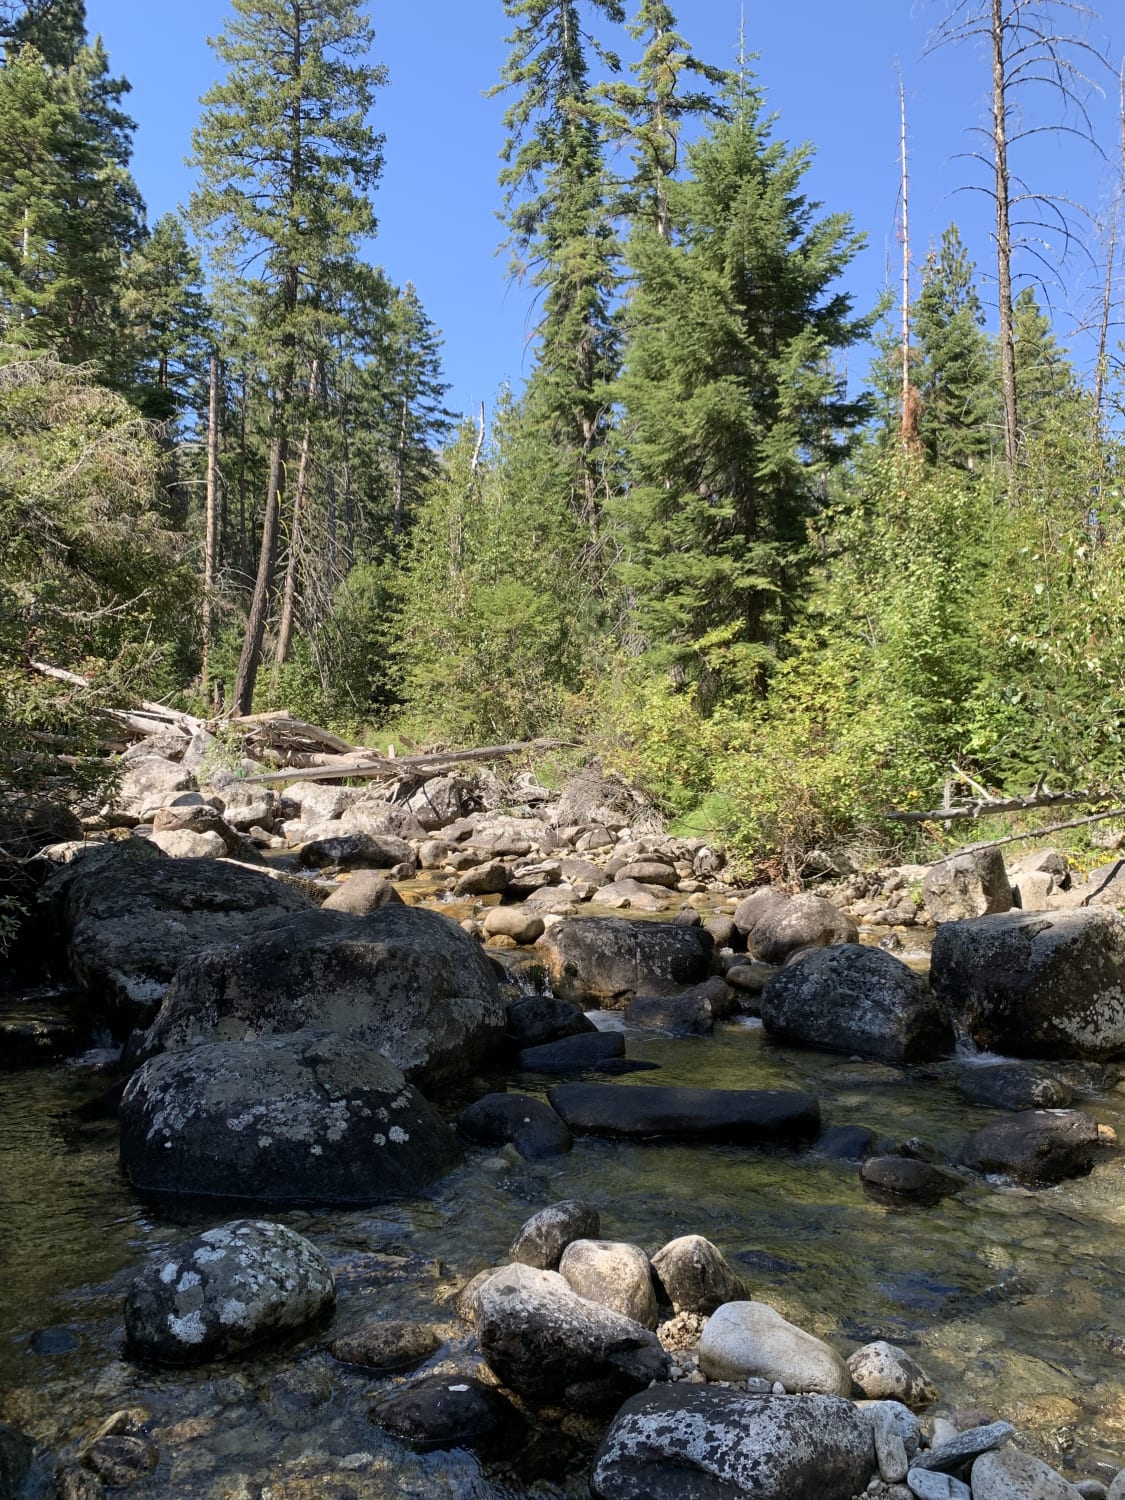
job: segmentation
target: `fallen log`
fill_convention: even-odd
[[[282,768],[275,772],[239,778],[242,784],[248,785],[280,781],[315,781],[339,779],[387,777],[400,779],[426,777],[443,774],[461,764],[506,759],[528,752],[574,747],[575,742],[549,739],[535,740],[470,750],[439,752],[399,757],[373,756],[352,760],[343,757],[331,764],[293,770]]]
[[[926,811],[892,811],[883,815],[890,821],[913,822],[976,820],[983,816],[997,815],[1057,806],[1079,805],[1109,801],[1120,792],[1089,789],[1084,791],[1055,793],[1045,792],[1005,798],[979,797],[974,800]]]

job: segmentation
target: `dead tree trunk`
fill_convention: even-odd
[[[202,623],[201,687],[206,696],[209,686],[210,656],[213,634],[216,564],[218,550],[219,418],[219,362],[217,354],[212,352],[209,364],[209,402],[207,448],[207,468]]]

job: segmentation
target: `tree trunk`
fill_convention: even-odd
[[[205,696],[208,692],[210,661],[213,631],[215,574],[218,549],[219,419],[219,362],[217,354],[212,351],[209,364],[209,404],[207,448],[206,516],[205,521],[202,633],[201,686]]]
[[[904,450],[908,453],[916,451],[918,444],[918,417],[916,396],[912,388],[910,376],[910,251],[909,228],[909,183],[907,141],[907,125],[904,82],[900,72],[899,78],[900,112],[902,280],[901,301],[901,439]]]
[[[239,506],[239,545],[238,550],[240,579],[245,581],[249,572],[249,561],[250,555],[247,532],[246,486],[247,480],[247,407],[248,395],[246,375],[244,371],[242,375],[239,409],[240,413],[238,498]]]
[[[1005,51],[1006,27],[1003,11],[1003,0],[991,0],[991,29],[993,84],[993,137],[995,181],[998,287],[1002,392],[1003,396],[1005,455],[1010,484],[1014,482],[1018,452],[1018,423],[1011,272],[1010,200],[1007,146],[1007,84]]]
[[[403,396],[399,434],[395,457],[394,486],[393,532],[396,537],[402,535],[404,526],[405,457],[409,408],[409,398]]]
[[[295,615],[295,607],[302,552],[302,520],[307,491],[311,441],[311,409],[306,415],[293,504],[289,553],[283,589],[281,612],[274,658],[275,666],[279,667],[287,661],[291,647]],[[308,388],[310,408],[319,383],[321,363],[316,357],[312,364]]]

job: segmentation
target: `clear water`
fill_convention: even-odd
[[[1035,1192],[980,1181],[936,1206],[889,1208],[866,1195],[854,1166],[803,1154],[581,1140],[569,1156],[544,1164],[510,1163],[477,1149],[432,1197],[366,1211],[278,1214],[322,1247],[339,1274],[338,1331],[372,1315],[433,1320],[447,1339],[431,1368],[471,1370],[475,1360],[452,1299],[474,1272],[501,1259],[520,1224],[543,1204],[565,1196],[587,1197],[601,1207],[604,1234],[655,1249],[675,1235],[698,1231],[716,1242],[746,1277],[754,1295],[846,1353],[879,1336],[907,1346],[941,1386],[946,1407],[982,1407],[1016,1421],[1024,1442],[1074,1477],[1105,1476],[1125,1464],[1125,1157],[1108,1151],[1089,1177]],[[566,1500],[587,1495],[585,1474],[597,1430],[573,1419],[541,1430],[504,1465],[485,1469],[468,1453],[415,1456],[384,1436],[366,1418],[371,1398],[393,1387],[334,1364],[317,1329],[301,1343],[191,1372],[152,1372],[124,1362],[121,1303],[131,1275],[155,1249],[224,1218],[188,1209],[174,1218],[137,1200],[117,1172],[115,1124],[81,1114],[108,1079],[60,1067],[0,1078],[0,1414],[66,1455],[117,1408],[141,1407],[161,1455],[158,1467],[128,1490],[138,1500],[387,1500],[391,1497]],[[628,1034],[628,1053],[660,1064],[662,1071],[623,1078],[624,1087],[676,1082],[721,1087],[803,1087],[819,1095],[827,1124],[866,1123],[889,1141],[920,1135],[954,1158],[968,1132],[995,1116],[963,1103],[953,1084],[958,1062],[910,1073],[830,1055],[776,1048],[754,1027],[738,1023],[707,1039],[673,1040]],[[1078,1101],[1125,1137],[1125,1095]],[[516,1075],[509,1085],[543,1093],[545,1080]],[[463,1092],[469,1097],[498,1081],[481,1079]]]

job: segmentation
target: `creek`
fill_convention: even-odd
[[[570,1155],[533,1164],[477,1147],[431,1196],[363,1211],[265,1213],[309,1236],[332,1262],[340,1289],[334,1329],[341,1332],[372,1315],[434,1322],[447,1342],[426,1370],[472,1370],[469,1330],[454,1311],[455,1293],[477,1270],[502,1261],[520,1224],[545,1204],[568,1196],[590,1199],[601,1211],[603,1237],[635,1241],[651,1253],[674,1236],[697,1232],[714,1241],[746,1279],[753,1295],[846,1353],[877,1337],[906,1346],[942,1389],[943,1405],[1007,1416],[1063,1473],[1106,1478],[1125,1463],[1125,1156],[1107,1151],[1089,1176],[1037,1191],[978,1180],[936,1206],[889,1206],[866,1193],[855,1166],[815,1154],[577,1139]],[[368,1422],[369,1400],[408,1376],[379,1381],[338,1364],[325,1352],[323,1328],[291,1344],[189,1372],[148,1370],[124,1360],[121,1307],[130,1278],[154,1251],[243,1210],[141,1202],[117,1169],[117,1125],[90,1108],[113,1078],[103,1070],[60,1065],[5,1076],[0,1091],[0,1411],[56,1453],[69,1452],[119,1407],[144,1407],[161,1456],[157,1468],[128,1488],[134,1500],[440,1500],[572,1500],[583,1496],[596,1427],[574,1420],[534,1431],[527,1444],[484,1467],[468,1452],[414,1455]],[[954,1084],[965,1059],[907,1070],[773,1045],[754,1022],[721,1025],[713,1037],[679,1040],[630,1032],[627,1053],[661,1068],[618,1080],[634,1088],[653,1082],[751,1088],[805,1088],[819,1096],[826,1124],[865,1123],[891,1142],[922,1136],[955,1161],[966,1135],[997,1115],[964,1103]],[[544,1094],[550,1080],[518,1073],[472,1080],[447,1108],[496,1086]],[[1125,1095],[1112,1093],[1078,1103],[1125,1137]]]

